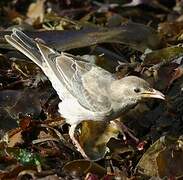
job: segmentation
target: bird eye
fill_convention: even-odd
[[[141,91],[140,88],[134,88],[134,92],[137,93],[139,93]]]

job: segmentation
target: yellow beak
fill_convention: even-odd
[[[142,92],[144,93],[141,93],[144,98],[155,98],[165,100],[165,95],[159,91],[154,89],[150,90],[152,91],[147,91],[149,90]]]

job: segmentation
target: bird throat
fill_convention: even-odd
[[[119,117],[128,111],[134,108],[138,103],[136,100],[130,99],[128,102],[128,99],[124,99],[124,101],[122,103],[116,102],[112,104],[113,113],[110,115],[109,119],[112,120]]]

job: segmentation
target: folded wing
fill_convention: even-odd
[[[107,89],[110,82],[114,80],[112,74],[95,65],[91,63],[79,60],[75,60],[75,59],[70,57],[58,56],[56,59],[56,65],[59,72],[63,78],[63,82],[64,82],[66,87],[71,93],[75,97],[76,97],[80,104],[86,108],[92,111],[97,112],[106,112],[111,111],[111,104],[109,100],[108,95]]]
[[[108,95],[107,89],[110,82],[114,80],[112,74],[97,66],[93,64],[69,54],[63,53],[59,53],[48,47],[42,44],[38,43],[31,39],[21,31],[15,28],[11,36],[5,36],[6,40],[13,46],[24,54],[39,66],[50,80],[54,88],[57,92],[61,100],[68,99],[76,98],[80,105],[90,111],[95,112],[102,113],[106,113],[111,111],[111,105],[109,100]]]

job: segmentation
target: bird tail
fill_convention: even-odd
[[[70,94],[64,86],[63,81],[63,79],[59,73],[58,69],[57,69],[55,61],[57,56],[61,55],[60,54],[54,50],[44,45],[33,40],[26,35],[21,31],[17,29],[13,29],[13,33],[10,35],[6,35],[5,38],[10,44],[29,58],[41,68],[46,76],[48,77],[52,84],[52,85],[57,92],[60,98],[61,99],[65,99],[63,98],[68,97],[72,96]]]
[[[24,54],[29,58],[41,68],[42,68],[42,64],[44,60],[43,59],[38,47],[37,48],[37,43],[26,35],[21,31],[15,28],[14,27],[13,32],[11,35],[5,35],[5,38],[7,41],[9,43],[14,47]]]

